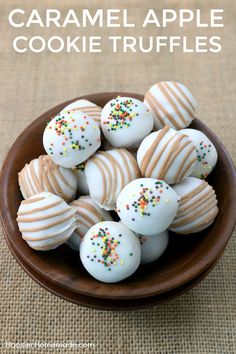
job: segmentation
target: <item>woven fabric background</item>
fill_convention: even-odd
[[[235,93],[236,89],[236,50],[235,46],[236,34],[236,2],[232,0],[198,1],[171,0],[149,1],[135,0],[129,1],[69,0],[65,1],[59,0],[20,0],[0,0],[0,121],[1,127],[0,154],[1,162],[17,136],[30,122],[46,110],[63,101],[84,94],[96,92],[120,90],[143,93],[155,82],[168,79],[176,80],[185,83],[197,98],[199,105],[197,116],[206,122],[216,132],[228,149],[232,157],[236,160],[235,123],[236,101]],[[1,232],[0,245],[1,292],[0,311],[0,353],[19,352],[5,348],[5,342],[91,342],[95,345],[94,349],[81,349],[74,352],[125,354],[137,353],[186,354],[221,354],[236,353],[236,282],[235,276],[236,262],[236,238],[232,237],[222,258],[210,275],[195,288],[182,296],[165,304],[148,309],[131,312],[104,312],[80,307],[59,299],[38,286],[21,268],[11,254]],[[40,54],[18,54],[12,50],[12,39],[18,35],[43,35],[47,37],[57,34],[64,36],[69,34],[63,29],[12,29],[8,23],[8,15],[11,9],[20,7],[26,9],[38,8],[43,14],[44,8],[59,8],[65,13],[66,9],[73,8],[79,9],[88,7],[92,9],[101,8],[129,8],[132,18],[141,18],[148,8],[199,8],[204,14],[204,18],[208,17],[210,6],[224,9],[224,29],[207,29],[198,31],[210,35],[214,33],[222,35],[223,51],[218,54],[183,54],[180,50],[171,55],[165,50],[160,54],[151,53],[147,54],[113,54],[104,48],[103,54],[51,54],[47,52]],[[196,34],[194,27],[188,26],[185,31],[178,30],[176,25],[171,25],[168,30],[127,30],[129,35],[186,34],[191,38]],[[45,353],[56,352],[66,353],[66,349],[41,349],[18,350],[22,353],[39,352]],[[96,29],[80,30],[81,35],[96,35]],[[116,30],[99,29],[99,34],[104,35],[114,34]],[[71,28],[69,35],[74,36],[78,34],[78,30]],[[125,33],[120,29],[119,34]]]

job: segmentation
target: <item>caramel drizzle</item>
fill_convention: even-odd
[[[100,204],[104,204],[104,203],[106,199],[106,193],[107,195],[106,188],[106,178],[103,165],[101,164],[97,158],[98,157],[93,157],[89,160],[94,163],[100,172],[101,173],[102,181],[102,193],[100,201]]]
[[[26,223],[31,222],[42,221],[55,217],[62,215],[68,212],[68,209],[65,209],[54,213],[45,215],[43,216],[28,218],[22,218],[18,217],[16,220],[21,223]]]
[[[53,223],[38,227],[34,228],[25,229],[20,227],[19,228],[22,233],[25,232],[38,232],[49,229],[64,223],[65,222],[71,219],[71,218],[74,214],[74,211],[73,213],[58,221],[53,222]],[[48,236],[45,237],[48,238]]]
[[[91,213],[94,217],[96,219],[96,218],[101,221],[103,220],[103,218],[102,216],[96,208],[88,202],[87,203],[85,198],[80,198],[80,200],[72,202],[71,205],[77,208],[77,213],[80,217],[81,209],[84,209]],[[92,225],[97,222],[96,221],[96,220],[91,220],[90,224]]]
[[[175,98],[176,100],[189,115],[189,116],[193,118],[193,113],[188,107],[182,99],[182,97],[178,96],[171,86],[170,85],[169,83],[163,83],[163,84],[166,88],[167,89],[168,89]],[[188,120],[187,122],[184,118],[184,122],[187,124],[188,124]]]
[[[145,99],[149,105],[154,114],[155,119],[159,120],[158,124],[159,122],[163,128],[165,125],[165,123],[162,118],[160,114],[158,109],[155,104],[155,99],[149,91],[147,94],[146,92]]]
[[[78,107],[71,109],[70,109],[65,112],[75,112],[79,110],[80,111],[89,116],[93,117],[95,121],[100,121],[101,116],[102,108],[98,106],[82,106],[84,107],[79,106]]]
[[[22,212],[22,211],[17,213],[18,216],[22,216],[29,215],[46,210],[47,210],[56,206],[62,203],[63,201],[64,200],[60,200],[58,201],[57,201],[51,204],[44,206],[36,208],[33,209],[28,211]],[[22,204],[26,204],[31,202],[31,199],[30,199],[26,201],[22,201]],[[26,202],[28,203],[25,203]]]
[[[193,208],[193,207],[192,203],[186,202],[184,203],[183,204],[181,200],[177,216],[175,217],[177,218],[181,218]],[[213,196],[214,196],[214,192],[213,189],[209,189],[209,191],[207,187],[206,188],[206,195],[198,197],[194,202],[194,208],[198,207],[203,201],[205,202]]]
[[[158,87],[166,99],[167,101],[174,110],[175,112],[183,123],[185,124],[189,123],[184,119],[184,117],[178,107],[175,102],[172,98],[168,91],[168,85],[167,87],[164,83],[160,83],[156,85],[158,86]]]
[[[69,195],[63,192],[63,191],[59,184],[58,180],[61,180],[64,185],[70,189],[73,190],[72,186],[68,182],[61,172],[60,167],[54,164],[49,156],[43,155],[38,158],[38,175],[36,175],[34,164],[36,160],[31,161],[29,165],[28,163],[24,168],[19,174],[19,181],[23,191],[28,198],[33,194],[37,194],[41,192],[45,191],[45,186],[47,191],[58,194],[64,199],[69,200]]]
[[[179,85],[175,82],[171,81],[172,83],[179,92],[180,94],[181,95],[185,98],[189,105],[192,107],[192,108],[194,112],[195,108],[192,103],[191,101],[187,96]]]
[[[175,160],[180,153],[190,145],[174,177],[177,181],[184,176],[194,162],[196,162],[197,157],[195,157],[185,166],[187,162],[195,148],[189,140],[183,142],[183,139],[187,136],[183,135],[179,136],[177,133],[172,136],[165,142],[163,146],[157,154],[157,150],[159,145],[169,131],[170,127],[165,126],[157,135],[150,147],[147,151],[143,157],[141,161],[141,171],[145,177],[151,177],[158,163],[163,155],[168,148],[169,150],[166,155],[162,164],[158,169],[157,175],[155,175],[155,178],[164,179]]]
[[[60,235],[61,236],[59,244],[63,242],[60,241],[64,240],[63,241],[68,239],[68,230],[70,235],[71,234],[74,227],[70,225],[69,226],[68,228],[67,228],[62,232],[52,234],[35,238],[34,238],[29,235],[30,236],[22,235],[22,238],[27,241],[37,242],[51,239],[52,242],[46,244],[45,247],[46,248],[50,245],[58,245],[58,240],[55,240],[56,237],[57,239]],[[63,234],[63,238],[62,236]]]

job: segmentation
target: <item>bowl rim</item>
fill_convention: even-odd
[[[206,269],[218,258],[222,251],[226,247],[234,228],[236,220],[236,210],[233,203],[236,199],[236,174],[233,162],[226,149],[214,132],[202,122],[199,119],[195,118],[201,130],[207,129],[209,139],[217,143],[218,148],[223,153],[228,169],[227,173],[230,175],[232,182],[231,196],[225,223],[224,237],[219,239],[217,243],[215,242],[205,255],[193,266],[184,270],[181,274],[177,274],[169,280],[163,281],[161,289],[159,284],[153,284],[148,288],[148,292],[146,288],[140,288],[139,293],[131,290],[130,294],[130,298],[138,298],[156,295],[168,291],[186,283],[194,278]],[[64,102],[52,108],[28,125],[18,137],[12,145],[2,165],[0,177],[0,188],[2,192],[2,196],[0,200],[0,216],[5,232],[5,237],[11,239],[11,235],[8,227],[13,221],[10,216],[6,207],[8,195],[7,190],[7,179],[11,174],[9,161],[14,160],[14,153],[13,146],[17,146],[21,144],[27,134],[28,129],[36,129],[41,123],[42,119],[46,116],[50,116],[52,111],[59,111],[68,104],[78,99],[86,99],[93,101],[95,96],[98,99],[103,96],[114,97],[118,95],[136,97],[142,100],[144,95],[122,92],[106,92],[89,95],[84,95]],[[75,290],[69,285],[64,285],[65,288],[72,289],[83,295],[114,299],[123,298],[122,291],[117,291],[116,295],[113,292],[105,294],[101,290],[99,286],[91,292],[81,284],[80,288]],[[23,254],[22,255],[23,260],[32,268],[40,272],[46,278],[56,284],[62,286],[61,280],[51,274],[45,273]]]

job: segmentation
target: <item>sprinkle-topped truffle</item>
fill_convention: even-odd
[[[217,162],[218,156],[215,146],[213,144],[205,134],[198,130],[194,129],[184,129],[179,131],[181,133],[187,135],[190,140],[192,141],[196,148],[197,158],[197,162],[195,167],[191,175],[197,178],[204,179],[211,173],[215,166]]]
[[[80,253],[81,260],[84,266],[93,277],[103,282],[114,283],[126,278],[133,274],[140,264],[141,253],[141,249],[138,237],[130,230],[125,226],[119,223],[112,221],[106,221],[94,225],[87,233],[81,242]]]
[[[55,163],[64,167],[70,168],[74,167],[84,161],[98,149],[101,143],[100,136],[100,130],[94,121],[83,113],[79,111],[72,113],[62,113],[53,118],[48,124],[44,131],[43,140],[44,147],[47,152]]]
[[[134,231],[146,235],[154,235],[162,232],[167,229],[177,213],[178,207],[178,197],[172,188],[162,181],[150,178],[140,178],[142,179],[137,179],[128,184],[122,191],[118,197],[117,202],[117,212],[124,224]]]
[[[145,136],[149,134],[153,127],[153,117],[148,108],[140,101],[136,99],[128,97],[118,97],[110,101],[106,104],[102,111],[101,120],[101,124],[103,132],[105,136],[112,146],[117,147],[134,147],[138,145],[142,140]]]

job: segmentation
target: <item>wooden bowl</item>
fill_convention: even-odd
[[[75,100],[70,100],[53,108],[41,116],[28,126],[12,145],[3,165],[0,180],[1,199],[0,204],[0,214],[6,237],[11,243],[22,261],[31,269],[41,277],[41,282],[53,284],[70,292],[97,298],[125,300],[143,298],[159,295],[170,291],[190,282],[214,264],[225,248],[234,228],[236,217],[236,176],[233,164],[228,153],[218,138],[206,125],[196,118],[191,127],[198,129],[205,133],[215,145],[219,156],[217,166],[210,176],[209,181],[216,191],[219,203],[219,213],[213,225],[201,233],[184,237],[171,234],[169,247],[162,257],[158,261],[139,269],[133,276],[117,284],[106,284],[98,281],[91,277],[81,265],[78,255],[64,245],[53,251],[47,252],[37,252],[31,249],[21,237],[16,220],[16,214],[22,198],[18,185],[17,175],[26,163],[44,153],[42,142],[42,135],[47,121],[65,106]],[[117,95],[135,97],[142,100],[143,96],[131,93],[115,92],[111,93],[102,93],[80,97],[92,101],[101,106]]]

